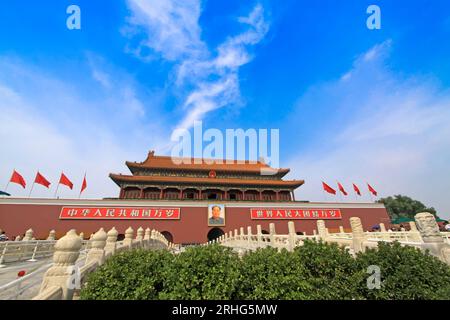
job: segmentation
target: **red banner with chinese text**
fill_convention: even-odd
[[[107,220],[111,219],[124,220],[136,219],[137,220],[175,220],[180,219],[180,208],[131,207],[63,207],[60,214],[60,219],[77,219],[100,220]]]
[[[254,209],[250,209],[251,213],[251,219],[265,219],[269,220],[286,219],[342,219],[342,217],[340,209],[276,209],[256,208]]]

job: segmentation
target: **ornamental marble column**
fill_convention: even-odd
[[[324,241],[326,240],[327,234],[325,223],[325,221],[323,220],[317,220],[316,225],[317,223],[317,229],[319,237],[319,239],[320,239]]]
[[[429,250],[430,254],[431,254],[450,265],[450,245],[446,244],[442,236],[441,236],[439,228],[434,215],[430,213],[425,212],[423,213],[419,213],[415,215],[415,219],[418,230],[424,243],[420,246],[422,250]]]
[[[117,244],[118,231],[117,231],[114,226],[113,228],[109,230],[107,234],[107,238],[105,248],[105,256],[109,256],[115,254],[116,249],[117,247],[116,242]]]
[[[295,229],[295,225],[293,221],[289,221],[288,224],[288,249],[289,251],[293,251],[295,247],[296,233]]]
[[[350,217],[350,222],[352,231],[353,249],[355,253],[361,252],[364,251],[364,247],[363,243],[365,240],[366,236],[363,229],[361,221],[362,220],[358,217],[352,217],[351,219]]]
[[[57,241],[54,248],[55,250],[53,258],[53,266],[48,269],[44,276],[40,289],[40,294],[52,287],[55,288],[61,288],[62,294],[62,300],[72,300],[75,287],[73,280],[75,279],[74,275],[76,272],[75,267],[80,251],[82,244],[80,237],[76,234],[75,230],[72,229],[63,237]]]
[[[94,235],[92,239],[91,249],[88,252],[86,260],[86,264],[88,264],[92,261],[96,261],[98,265],[102,265],[104,263],[105,259],[105,248],[107,240],[107,234],[102,227]]]

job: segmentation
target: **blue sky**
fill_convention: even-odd
[[[407,194],[437,208],[442,216],[450,217],[449,183],[450,135],[447,123],[450,118],[450,2],[443,0],[389,1],[376,0],[262,1],[137,0],[117,1],[95,0],[51,1],[18,1],[0,1],[0,134],[2,154],[6,156],[0,171],[1,181],[7,182],[14,167],[31,180],[38,168],[55,182],[62,169],[78,184],[87,169],[90,183],[86,197],[116,196],[117,188],[107,176],[109,172],[126,172],[124,160],[142,161],[150,148],[167,155],[167,144],[174,129],[200,118],[205,128],[280,128],[281,166],[293,169],[290,178],[306,179],[306,184],[297,191],[297,199],[330,200],[321,193],[320,180],[342,181],[349,190],[352,181],[362,185],[368,180],[382,195]],[[368,30],[366,8],[374,3],[381,8],[382,30]],[[68,30],[66,8],[74,3],[81,8],[81,30]],[[52,196],[54,191],[38,188],[32,193],[36,196]],[[28,191],[12,185],[9,191],[18,196],[28,195]],[[76,191],[61,189],[61,196],[76,196]]]

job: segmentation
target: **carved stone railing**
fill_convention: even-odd
[[[98,267],[105,263],[106,260],[115,254],[125,251],[139,249],[155,250],[156,249],[166,249],[170,250],[174,248],[173,244],[169,243],[163,235],[157,231],[148,229],[144,232],[142,228],[138,229],[137,237],[133,239],[134,231],[130,226],[125,233],[125,239],[119,243],[117,240],[118,232],[114,227],[106,233],[103,228],[97,231],[90,239],[86,259],[82,265],[76,264],[83,244],[80,236],[76,234],[75,230],[71,230],[63,237],[57,241],[54,249],[53,266],[49,268],[44,276],[39,293],[33,300],[69,300],[76,299],[82,286],[84,285],[88,274],[92,272]]]
[[[32,229],[27,230],[23,239],[18,236],[15,241],[0,242],[0,268],[6,267],[10,263],[25,261],[33,262],[43,258],[52,256],[54,252],[54,246],[56,242],[55,237],[55,231],[51,230],[47,239],[45,240],[36,240],[33,235],[34,233]]]
[[[336,233],[329,233],[323,220],[317,220],[317,228],[312,235],[297,235],[295,229],[293,221],[288,222],[288,235],[280,235],[276,233],[274,223],[269,224],[269,235],[263,235],[261,232],[261,225],[257,226],[256,234],[252,234],[252,228],[247,226],[247,233],[244,233],[244,228],[236,229],[206,244],[218,243],[225,246],[234,248],[240,252],[250,250],[256,250],[257,248],[272,247],[280,249],[284,248],[291,251],[297,246],[301,246],[306,239],[310,239],[321,240],[327,243],[335,243],[341,246],[349,249],[352,254],[364,251],[368,248],[377,248],[379,242],[392,242],[397,241],[401,244],[416,247],[424,251],[428,250],[433,255],[450,265],[450,252],[449,233],[440,233],[434,216],[429,213],[420,213],[415,216],[415,222],[410,222],[410,231],[404,231],[398,232],[386,231],[384,224],[380,224],[381,231],[377,232],[364,232],[360,218],[356,217],[350,217],[351,233],[344,232],[344,228],[340,226],[340,232]]]

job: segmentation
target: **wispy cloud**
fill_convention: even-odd
[[[125,159],[144,159],[147,148],[156,147],[164,141],[158,133],[165,136],[170,133],[163,130],[164,126],[156,123],[151,125],[142,120],[139,114],[143,104],[132,81],[128,81],[122,73],[103,66],[86,62],[85,68],[91,67],[103,73],[110,80],[105,92],[102,84],[96,82],[95,72],[81,83],[60,78],[47,69],[43,70],[16,58],[0,57],[0,134],[2,161],[0,176],[2,183],[6,184],[14,167],[24,175],[28,183],[26,191],[11,183],[8,190],[16,196],[28,196],[30,186],[38,168],[53,184],[50,191],[39,186],[34,189],[33,196],[53,197],[61,169],[72,179],[78,190],[71,191],[61,187],[58,195],[66,197],[77,197],[83,173],[88,172],[88,189],[84,196],[94,198],[118,195],[118,188],[108,177],[109,172],[123,172]],[[93,91],[88,93],[85,89],[86,84]],[[129,115],[133,109],[138,115]],[[146,109],[151,111],[151,106],[147,104]],[[116,88],[126,88],[121,91]]]
[[[201,4],[199,0],[182,2],[171,0],[146,2],[142,0],[128,0],[132,15],[129,20],[130,26],[136,28],[127,28],[129,34],[134,34],[143,29],[147,35],[133,52],[142,53],[144,48],[151,49],[151,54],[160,54],[162,58],[176,63],[176,76],[175,83],[178,88],[187,90],[184,101],[181,107],[187,114],[177,123],[176,128],[191,128],[195,120],[201,120],[207,113],[225,106],[236,104],[240,102],[239,78],[239,68],[251,61],[252,57],[249,48],[261,41],[269,30],[269,24],[265,18],[264,9],[261,4],[257,4],[247,17],[240,17],[236,20],[246,28],[243,32],[234,36],[230,36],[213,51],[209,50],[207,45],[201,40],[201,29],[198,22],[201,12]]]
[[[133,35],[143,30],[147,35],[139,44],[134,51],[140,58],[147,59],[150,57],[143,53],[145,48],[150,48],[164,58],[171,61],[189,58],[203,55],[206,51],[206,46],[201,40],[201,29],[198,22],[201,12],[201,5],[199,0],[157,0],[153,1],[139,0],[128,0],[128,6],[133,14],[128,18],[129,26],[124,29],[126,34]]]
[[[375,185],[382,196],[397,194],[409,195],[437,208],[442,216],[450,218],[450,201],[448,195],[450,188],[448,163],[450,163],[450,128],[447,123],[450,118],[450,92],[441,88],[435,79],[428,77],[405,77],[394,73],[387,65],[392,42],[388,41],[373,48],[359,57],[344,78],[313,87],[299,100],[294,121],[304,121],[301,116],[306,109],[328,110],[328,117],[319,118],[322,124],[320,132],[310,137],[311,144],[290,160],[291,168],[306,179],[306,183],[298,192],[298,197],[314,200],[323,200],[321,193],[321,178],[335,184],[336,180],[346,183],[349,189],[353,181],[363,185],[368,181]],[[363,200],[371,199],[367,195]]]

